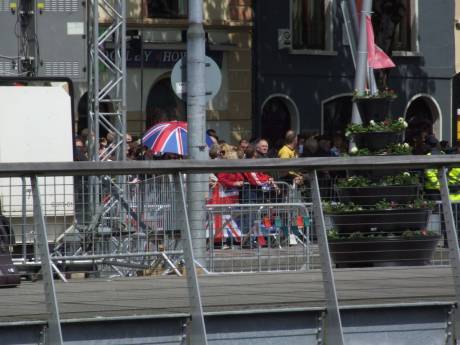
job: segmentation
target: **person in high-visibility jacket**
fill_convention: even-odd
[[[460,215],[457,209],[460,201],[460,168],[451,168],[447,173],[447,179],[449,190],[449,198],[451,202],[454,202],[453,207],[457,224],[459,224],[459,220],[458,218]],[[434,200],[441,200],[440,191],[440,182],[438,176],[438,169],[426,169],[424,173],[425,181],[424,183],[425,197]],[[439,147],[439,144],[436,138],[434,136],[427,138],[426,143],[430,146],[431,150],[427,155],[436,154],[443,154]],[[440,221],[440,231],[443,238],[443,244],[446,249],[448,244],[443,214],[441,213],[439,221]]]
[[[447,177],[449,189],[449,197],[451,201],[460,202],[460,168],[453,168],[448,171]],[[434,195],[438,196],[440,191],[440,182],[438,178],[438,169],[425,169],[425,179],[424,188],[427,194],[434,196]]]
[[[425,178],[424,188],[426,193],[428,197],[435,198],[440,198],[439,191],[440,193],[440,182],[438,178],[438,169],[426,169],[424,174]],[[448,172],[447,177],[449,189],[449,197],[451,201],[458,202],[460,201],[460,168],[451,168]],[[439,142],[433,134],[426,139],[426,144],[430,147],[430,151],[427,155],[445,154],[440,149]]]

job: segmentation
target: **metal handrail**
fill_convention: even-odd
[[[189,160],[183,160],[104,162],[47,162],[25,163],[0,163],[0,177],[45,176],[80,176],[103,175],[109,172],[113,175],[125,175],[133,173],[140,174],[173,174],[179,171],[186,173],[196,173],[242,171],[263,171],[293,169],[299,169],[307,171],[320,170],[344,170],[348,169],[359,170],[392,169],[422,169],[460,166],[460,155],[417,156],[413,155],[405,156],[324,157],[312,158],[282,159],[231,160],[209,160],[205,161]]]

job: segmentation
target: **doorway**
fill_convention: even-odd
[[[412,145],[420,136],[434,134],[439,139],[441,139],[440,112],[440,108],[436,101],[430,95],[417,95],[411,99],[408,103],[405,114],[405,119],[408,124],[405,135],[405,141]]]
[[[321,130],[322,134],[332,137],[337,134],[343,135],[345,134],[345,130],[349,123],[351,123],[352,111],[352,95],[348,94],[343,95],[338,95],[330,98],[323,101],[322,109],[323,113],[322,120],[322,126]]]
[[[176,120],[181,121],[186,121],[186,103],[176,96],[171,86],[170,75],[163,77],[154,83],[149,92],[146,107],[146,123],[147,129],[159,122]]]
[[[299,115],[297,107],[293,101],[287,95],[272,95],[262,104],[261,128],[261,137],[267,140],[270,146],[275,149],[282,147],[285,135],[288,130],[293,130],[298,132],[299,128]]]

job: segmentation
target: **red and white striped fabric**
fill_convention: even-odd
[[[225,214],[218,212],[217,214],[213,214],[212,227],[214,242],[222,242],[224,238],[233,238],[236,242],[240,242],[242,234],[239,226],[231,214]],[[208,204],[238,204],[239,200],[239,190],[235,188],[224,188],[221,184],[217,183],[211,190],[211,197],[208,201]],[[208,232],[209,230],[209,221],[208,223]]]

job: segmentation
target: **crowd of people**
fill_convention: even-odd
[[[311,133],[298,134],[291,130],[286,132],[282,143],[271,144],[269,140],[263,138],[251,139],[241,139],[237,145],[232,145],[220,139],[215,130],[209,129],[206,134],[214,142],[209,148],[210,159],[258,159],[273,158],[290,159],[300,157],[338,157],[348,153],[348,142],[346,137],[339,133],[330,136]],[[297,188],[305,183],[308,176],[298,171],[278,171],[272,174],[265,172],[246,171],[238,172],[209,174],[209,191],[208,204],[256,204],[278,202],[282,201],[287,194],[286,185]],[[460,148],[450,147],[447,141],[439,141],[434,134],[428,131],[421,131],[409,139],[413,154],[427,155],[460,153]],[[168,153],[158,154],[143,145],[141,139],[126,133],[126,156],[128,160],[148,160],[183,159],[180,155]],[[75,138],[75,159],[80,161],[91,160],[89,153],[94,151],[90,149],[89,130],[83,130],[80,136]],[[110,132],[99,140],[99,156],[107,155],[109,159],[116,160],[114,147],[115,135]],[[251,212],[241,213],[238,219],[238,226],[242,237],[250,238],[250,234],[254,232],[253,228],[254,216]],[[439,183],[436,179],[438,175],[434,174],[432,178],[425,176],[425,189],[434,191],[433,195],[439,193]],[[329,183],[335,178],[327,172],[321,172],[320,185],[325,190],[331,190]],[[455,175],[455,180],[458,184],[460,170]],[[453,174],[452,170],[449,175],[449,184]],[[215,220],[215,226],[219,223]],[[222,223],[220,229],[224,228]],[[338,174],[342,172],[333,172]]]
[[[215,130],[209,129],[206,133],[213,143],[209,150],[210,159],[253,159],[276,158],[288,159],[300,157],[338,157],[348,152],[348,142],[346,137],[339,132],[333,135],[321,135],[317,133],[309,133],[297,134],[291,130],[284,134],[284,142],[272,145],[267,139],[262,138],[250,139],[241,139],[237,145],[232,145],[220,139]],[[274,181],[283,181],[295,187],[303,185],[306,176],[296,171],[278,171],[274,176],[260,172],[211,174],[210,183],[211,188],[217,183],[227,189],[238,189],[239,201],[256,203],[273,199],[275,194],[280,194],[279,188]],[[460,147],[451,147],[447,141],[439,141],[432,132],[422,129],[408,139],[415,155],[427,155],[460,153]],[[182,156],[171,153],[156,153],[143,145],[141,139],[126,133],[126,159],[131,160],[149,160],[182,159]],[[75,152],[74,156],[77,161],[91,160],[89,153],[94,151],[89,149],[90,144],[89,131],[84,128],[79,136],[75,138]],[[114,145],[115,133],[109,132],[99,139],[99,155],[107,160],[116,160]],[[330,176],[322,176],[324,180],[330,180]],[[252,191],[246,191],[244,186],[248,186]]]
[[[286,133],[283,141],[278,141],[272,145],[266,138],[246,139],[241,139],[237,145],[232,145],[219,138],[215,130],[209,129],[207,134],[214,144],[209,149],[209,155],[211,159],[229,158],[227,153],[235,152],[237,159],[250,158],[283,158],[306,157],[338,157],[348,152],[348,139],[340,132],[330,135],[323,135],[314,132],[297,134],[291,130]],[[453,154],[460,153],[460,147],[453,147],[445,140],[439,141],[431,131],[422,130],[409,139],[409,144],[412,148],[412,153],[416,155],[437,154]],[[125,137],[126,141],[126,160],[147,160],[180,159],[184,157],[171,153],[156,153],[144,146],[141,139],[128,133]],[[75,161],[93,160],[89,152],[92,152],[88,129],[83,129],[80,134],[74,139]],[[99,156],[105,158],[102,160],[117,160],[114,149],[115,133],[109,132],[99,139],[98,148]]]

